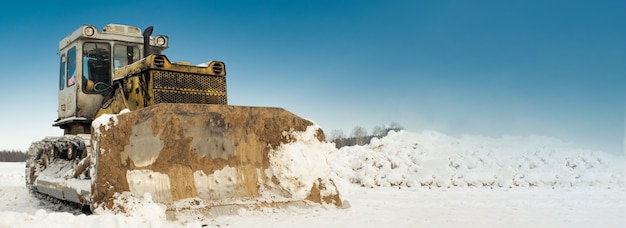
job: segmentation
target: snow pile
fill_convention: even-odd
[[[425,131],[420,134],[402,131],[392,133],[381,139],[373,138],[369,145],[346,147],[331,152],[329,156],[331,168],[338,176],[351,182],[365,187],[384,186],[421,187],[464,187],[468,186],[513,187],[545,186],[552,187],[579,187],[588,186],[612,188],[613,187],[624,187],[623,172],[624,157],[611,155],[603,152],[573,148],[567,144],[552,138],[533,136],[526,137],[506,136],[498,139],[474,136],[465,136],[459,139],[431,131]]]
[[[332,144],[321,142],[315,137],[320,127],[316,125],[308,126],[306,131],[302,132],[284,132],[282,137],[287,137],[293,139],[291,143],[283,144],[269,152],[270,168],[266,171],[267,175],[276,177],[281,188],[285,190],[296,199],[304,199],[309,195],[314,183],[315,184],[319,178],[326,187],[325,192],[320,192],[323,196],[336,194],[336,189],[329,184],[327,186],[325,181],[330,180],[331,171],[328,165],[327,158],[327,154],[331,151],[336,150]]]
[[[152,199],[151,193],[145,193],[143,198],[134,196],[129,192],[123,192],[125,193],[115,195],[114,206],[110,211],[105,209],[102,207],[96,208],[95,213],[100,214],[105,214],[109,213],[118,214],[122,214],[126,216],[139,217],[143,218],[147,221],[150,221],[150,227],[160,227],[166,219],[165,213],[166,209],[165,205],[155,203]]]

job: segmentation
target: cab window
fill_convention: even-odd
[[[140,50],[138,46],[134,45],[128,45],[116,44],[114,47],[113,56],[114,54],[114,65],[115,69],[128,65],[139,60],[140,58]]]
[[[64,88],[65,84],[65,70],[66,58],[65,54],[62,54],[60,57],[60,69],[59,86],[59,90],[61,90]]]
[[[76,47],[72,47],[68,52],[66,61],[67,65],[67,78],[66,83],[67,81],[67,87],[73,86],[75,84],[76,80]]]
[[[90,43],[92,42],[83,44],[83,67],[82,88],[85,93],[102,93],[109,88],[111,81],[111,53],[110,44],[106,43]]]

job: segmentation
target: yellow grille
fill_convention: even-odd
[[[227,104],[226,84],[225,77],[221,76],[186,73],[152,69],[150,72],[154,93],[154,104],[163,103],[186,103],[209,104]]]

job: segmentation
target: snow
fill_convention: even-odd
[[[91,181],[87,179],[65,178],[68,177],[73,176],[73,171],[70,166],[67,162],[53,162],[48,165],[48,168],[41,172],[41,173],[38,177],[37,181],[44,181],[50,183],[63,183],[66,187],[74,189],[78,193],[85,192],[89,192],[91,189]]]
[[[85,215],[73,210],[35,199],[28,194],[24,186],[24,163],[0,163],[0,227],[250,227],[511,227],[626,227],[626,189],[624,185],[624,157],[586,149],[576,148],[556,139],[536,136],[506,136],[495,138],[474,136],[452,137],[433,131],[414,132],[400,131],[379,139],[375,138],[367,145],[335,149],[332,144],[313,142],[310,132],[292,136],[300,139],[299,143],[292,143],[273,150],[272,161],[281,165],[270,170],[285,180],[297,180],[304,184],[307,171],[332,178],[344,200],[348,200],[352,206],[348,209],[338,209],[326,207],[276,209],[266,208],[259,211],[239,210],[237,214],[212,218],[200,217],[180,217],[178,221],[166,221],[163,206],[153,202],[153,195],[134,196],[130,193],[116,196],[120,205],[125,205],[124,210],[98,211],[93,215]],[[294,194],[303,193],[297,182],[281,181]],[[327,168],[310,166],[317,159],[327,163]]]
[[[624,186],[624,156],[617,156],[597,151],[574,148],[565,143],[555,139],[534,136],[526,137],[505,136],[499,139],[471,136],[465,136],[459,139],[431,131],[416,133],[401,131],[391,133],[382,139],[374,138],[368,145],[341,148],[330,153],[331,167],[341,178],[364,187],[384,186],[419,187],[440,187],[445,188],[454,187],[481,186],[510,188],[515,187],[544,186],[556,188],[594,186],[605,188],[618,188]]]
[[[283,136],[293,138],[295,141],[291,143],[283,144],[278,148],[271,150],[269,154],[270,167],[268,171],[272,174],[267,176],[275,176],[280,184],[282,189],[286,190],[294,199],[305,199],[309,194],[314,182],[319,178],[327,181],[330,177],[330,171],[329,166],[320,166],[320,164],[327,164],[326,155],[335,148],[332,144],[319,142],[315,136],[315,134],[319,128],[317,125],[308,126],[305,132],[284,132]],[[324,196],[332,195],[337,190],[329,187],[320,193]]]
[[[117,116],[125,114],[130,112],[130,110],[128,109],[123,109],[123,110],[118,113],[120,114],[103,114],[97,118],[92,121],[92,126],[94,130],[95,128],[95,134],[100,134],[100,127],[104,127],[106,131],[107,130],[111,129],[109,128],[116,125],[118,120]]]

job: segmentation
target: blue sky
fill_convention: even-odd
[[[5,108],[1,120],[5,130],[0,133],[0,149],[26,149],[31,142],[49,135],[60,135],[61,131],[50,126],[56,117],[58,57],[58,41],[83,24],[91,24],[100,28],[109,23],[127,24],[139,27],[155,26],[155,33],[170,36],[170,48],[165,52],[172,61],[188,61],[195,64],[211,60],[221,60],[227,63],[229,102],[235,105],[278,106],[315,121],[327,131],[341,129],[348,134],[357,125],[370,130],[377,125],[396,122],[412,131],[431,129],[455,136],[470,134],[497,137],[505,134],[551,136],[588,148],[620,153],[624,152],[626,101],[626,1],[315,1],[162,1],[112,1],[104,2],[68,1],[63,5],[51,2],[5,3],[0,10],[0,20],[2,31],[0,61],[3,67],[0,104]]]

